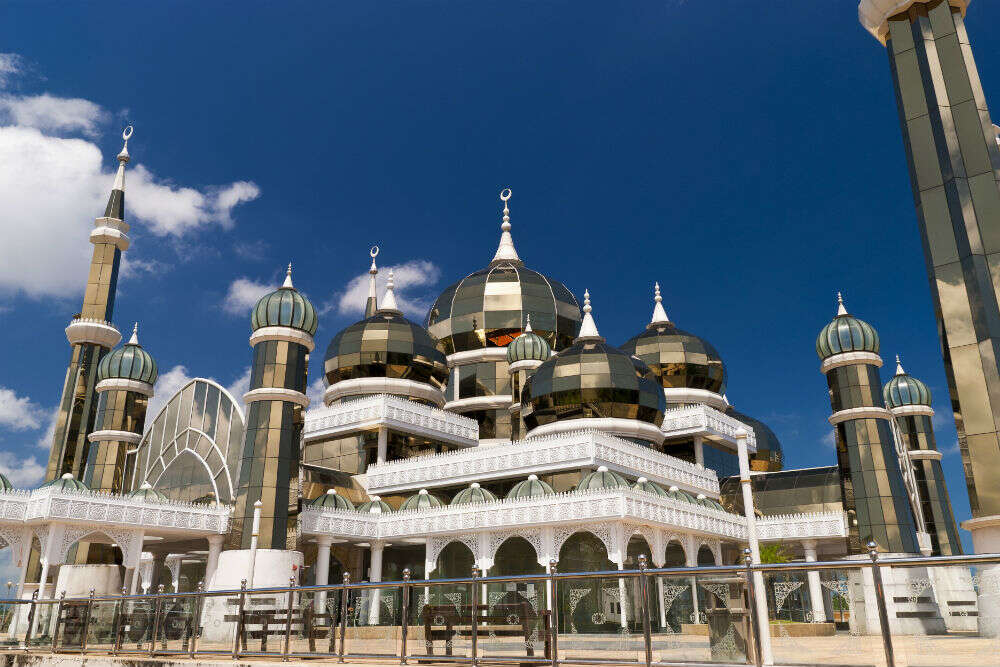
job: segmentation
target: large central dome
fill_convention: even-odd
[[[526,267],[516,253],[510,233],[509,210],[506,204],[510,190],[505,190],[502,196],[505,203],[501,242],[496,254],[489,266],[466,277],[445,289],[432,306],[427,317],[427,329],[438,342],[438,348],[446,354],[492,347],[504,347],[519,335],[529,314],[534,332],[543,338],[556,351],[571,345],[580,328],[581,314],[577,300],[563,284]]]

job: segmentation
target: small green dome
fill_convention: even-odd
[[[600,466],[596,471],[592,472],[585,476],[577,486],[577,491],[623,488],[630,488],[629,484],[622,476],[615,472],[611,471],[605,466]]]
[[[481,487],[479,483],[474,482],[468,487],[458,492],[450,503],[452,505],[459,505],[488,502],[498,500],[497,496],[490,491]]]
[[[163,502],[168,501],[168,497],[158,490],[154,489],[149,482],[144,482],[140,488],[130,493],[128,497],[146,502]]]
[[[82,491],[90,490],[88,486],[81,481],[75,479],[71,473],[66,473],[61,477],[42,484],[40,488],[45,488],[50,487],[59,490]]]
[[[316,312],[311,302],[293,287],[291,280],[291,265],[289,265],[286,279],[282,287],[262,297],[253,308],[251,315],[251,326],[254,331],[264,327],[277,326],[294,328],[305,332],[311,335],[315,334],[318,324]]]
[[[506,495],[506,499],[516,499],[556,494],[551,486],[542,480],[538,479],[537,475],[531,474],[527,479],[517,483]]]
[[[379,496],[372,496],[370,500],[358,506],[357,510],[362,513],[389,513],[394,511],[392,507],[385,502],[381,500]]]
[[[5,492],[10,491],[15,489],[6,476],[0,473],[0,492]]]
[[[644,477],[639,477],[632,488],[636,490],[650,493],[662,497],[669,497],[668,492],[663,487],[656,483],[650,481]]]
[[[897,366],[896,375],[886,383],[883,389],[883,395],[886,406],[890,408],[896,408],[911,405],[931,406],[932,400],[931,392],[925,383],[904,372],[897,355]]]
[[[697,504],[695,498],[688,493],[679,489],[677,486],[671,486],[667,491],[668,496],[677,500],[693,504]]]
[[[880,342],[877,332],[868,323],[849,315],[838,293],[838,312],[836,317],[821,330],[816,342],[816,350],[819,357],[824,360],[837,354],[853,352],[866,352],[877,354],[880,348]]]
[[[401,511],[406,510],[423,509],[443,507],[444,503],[437,497],[431,494],[425,489],[421,489],[418,494],[411,496],[404,501],[400,508]]]
[[[507,361],[509,365],[520,361],[531,360],[545,362],[551,355],[551,348],[546,340],[532,331],[529,313],[524,332],[507,345]]]
[[[331,508],[349,510],[354,510],[355,508],[352,502],[345,497],[337,493],[336,489],[329,489],[326,493],[310,501],[309,505],[315,507]]]
[[[151,385],[155,384],[158,373],[157,364],[150,354],[143,349],[138,341],[137,330],[137,323],[131,338],[127,344],[106,354],[99,363],[97,371],[98,382],[109,379],[126,379],[145,383]]]

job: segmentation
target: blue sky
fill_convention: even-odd
[[[278,285],[286,262],[295,262],[295,282],[322,310],[310,381],[319,380],[325,346],[337,330],[357,318],[351,285],[367,268],[369,245],[381,245],[380,264],[401,266],[396,279],[413,320],[444,286],[489,262],[499,237],[499,189],[510,185],[514,239],[526,264],[566,283],[579,296],[589,287],[600,331],[617,344],[644,327],[651,313],[652,282],[660,281],[668,314],[680,327],[704,336],[721,351],[730,373],[728,396],[739,410],[769,422],[784,444],[789,467],[833,464],[828,396],[814,348],[815,334],[835,313],[835,292],[843,289],[849,309],[881,332],[887,381],[894,353],[934,391],[938,439],[958,520],[969,514],[886,55],[857,22],[855,2],[817,3],[788,0],[756,3],[630,2],[436,2],[59,4],[7,3],[0,27],[0,211],[0,349],[0,468],[24,484],[37,482],[49,448],[45,432],[58,399],[69,352],[62,328],[79,308],[90,250],[87,235],[107,196],[123,123],[135,124],[125,201],[133,237],[114,315],[121,331],[140,319],[142,342],[161,364],[160,400],[186,376],[208,376],[238,387],[250,363],[248,305],[264,286]],[[967,19],[987,96],[1000,89],[1000,53],[988,29],[1000,21],[997,3],[974,2]]]

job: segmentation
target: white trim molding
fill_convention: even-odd
[[[933,417],[935,412],[930,406],[922,405],[906,405],[897,407],[891,409],[892,415],[896,417],[913,416],[924,416]]]
[[[860,0],[858,7],[858,17],[861,24],[867,31],[884,45],[887,41],[888,29],[888,19],[909,9],[913,4],[927,2],[931,0]],[[959,9],[964,17],[970,0],[949,0],[950,5]]]
[[[533,370],[538,368],[538,367],[545,362],[533,359],[526,359],[517,361],[509,365],[508,371],[511,375],[520,370]]]
[[[313,337],[306,332],[292,327],[276,326],[268,326],[255,330],[249,338],[249,344],[252,348],[260,342],[271,341],[283,341],[298,344],[306,347],[309,352],[312,352],[315,347]]]
[[[154,394],[154,386],[144,382],[129,379],[119,378],[110,378],[101,381],[96,385],[95,389],[98,393],[102,392],[116,390],[138,393],[147,397],[152,397]]]
[[[508,408],[513,403],[511,394],[500,394],[502,395],[484,396],[476,396],[450,401],[444,405],[444,409],[460,413],[465,412],[484,409],[497,409]]]
[[[481,444],[473,448],[370,465],[365,474],[368,493],[375,495],[387,495],[420,489],[459,485],[479,481],[521,477],[555,471],[606,466],[610,469],[629,476],[642,476],[668,487],[674,485],[695,495],[701,493],[717,499],[720,491],[718,477],[714,471],[606,433],[582,430],[573,432],[487,446]]]
[[[447,356],[447,362],[449,368],[483,362],[498,361],[506,361],[507,357],[507,347],[490,347],[453,353]]]
[[[94,344],[110,349],[116,346],[122,339],[121,333],[109,322],[102,320],[87,318],[76,318],[66,327],[65,332],[68,340],[71,345],[87,343]]]
[[[421,400],[425,400],[432,403],[439,408],[445,405],[444,393],[439,389],[428,384],[400,378],[368,377],[340,381],[328,387],[324,393],[324,403],[328,406],[339,400],[346,399],[354,399],[379,394],[389,394]]]
[[[858,419],[881,419],[890,420],[892,417],[891,413],[885,408],[874,406],[863,406],[838,411],[830,416],[828,420],[831,425],[836,425],[846,421]]]
[[[939,461],[943,459],[943,455],[940,451],[925,449],[914,449],[907,452],[908,457],[911,461],[924,460],[935,460]]]
[[[526,433],[527,444],[535,438],[550,436],[584,430],[592,430],[606,433],[623,438],[636,438],[658,445],[664,440],[664,434],[657,425],[633,419],[585,417],[584,418],[561,420],[538,426]]]
[[[764,541],[840,539],[848,537],[848,525],[846,513],[838,511],[768,516],[757,518],[756,522],[759,540]]]
[[[881,357],[877,354],[869,352],[848,352],[833,355],[823,360],[821,364],[821,372],[825,374],[834,369],[843,366],[863,364],[876,366],[880,368],[883,364]]]
[[[105,243],[114,245],[122,252],[127,251],[130,246],[130,240],[128,236],[119,230],[109,227],[97,227],[89,234],[89,241],[94,245]]]
[[[112,441],[126,442],[132,445],[137,445],[141,441],[142,435],[128,431],[114,430],[101,430],[90,433],[87,437],[89,442]]]
[[[307,412],[303,432],[303,444],[335,437],[348,433],[383,426],[395,431],[417,435],[464,447],[475,447],[478,443],[478,423],[470,418],[388,394],[378,394],[318,408]]]
[[[709,406],[718,410],[724,410],[728,408],[729,404],[725,397],[717,393],[706,390],[694,388],[663,388],[667,404],[704,404]]]
[[[273,387],[264,387],[252,390],[243,395],[243,401],[248,404],[253,402],[262,401],[287,401],[301,406],[306,408],[310,405],[310,400],[304,393],[294,390],[285,388]]]
[[[701,437],[726,445],[735,451],[737,446],[737,434],[742,431],[747,432],[747,442],[748,452],[755,453],[757,449],[755,433],[749,425],[710,406],[701,404],[666,409],[661,427],[667,441],[678,438]]]

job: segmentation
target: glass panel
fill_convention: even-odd
[[[222,594],[208,595],[202,596],[199,624],[200,630],[197,647],[199,653],[213,653],[231,654],[235,636],[239,597],[238,593],[229,592]]]
[[[159,616],[156,635],[156,651],[177,653],[190,651],[190,640],[194,634],[196,597],[179,595],[180,596],[165,596],[160,599]]]
[[[590,577],[581,579],[557,580],[557,601],[559,614],[558,641],[560,660],[591,660],[644,661],[645,655],[641,618],[637,612],[639,588],[637,578],[623,577]]]
[[[87,651],[112,651],[114,640],[114,635],[117,622],[120,603],[114,600],[96,600],[91,604],[90,616],[87,626]]]
[[[120,652],[148,652],[153,629],[155,597],[131,597],[124,600],[121,607]]]
[[[401,591],[398,587],[349,589],[344,650],[346,655],[379,655],[392,656],[399,655],[401,612]]]
[[[436,655],[441,656],[471,657],[471,611],[470,607],[471,591],[469,584],[416,585],[411,590],[407,652],[412,656],[419,657]]]
[[[278,592],[248,594],[245,602],[244,631],[241,643],[241,651],[253,653],[280,654],[283,650],[286,625],[288,598],[286,593]]]
[[[548,586],[545,580],[529,582],[491,583],[481,585],[477,644],[479,656],[500,657],[551,657],[550,613],[548,608],[547,595]]]
[[[13,601],[0,602],[0,649],[11,649],[23,646],[30,603],[23,601],[19,602]]]
[[[335,655],[339,646],[339,617],[341,590],[317,590],[307,589],[297,593],[295,602],[296,612],[290,644],[290,654],[322,654]]]

